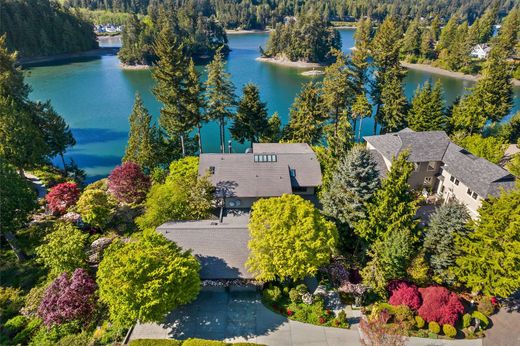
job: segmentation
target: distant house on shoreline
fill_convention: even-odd
[[[372,153],[378,164],[378,169],[383,177],[392,165],[392,159],[405,150],[409,151],[409,161],[414,163],[415,169],[408,181],[413,189],[426,189],[438,195],[445,201],[457,200],[466,206],[472,218],[478,218],[478,209],[481,205],[483,200],[491,196],[499,196],[501,189],[508,190],[513,188],[515,184],[515,177],[504,169],[482,158],[477,157],[466,150],[453,143],[444,131],[435,131],[415,132],[408,128],[398,132],[375,136],[364,137],[367,143],[367,147]]]
[[[470,55],[472,57],[479,59],[487,59],[489,53],[491,49],[489,45],[487,44],[477,44],[477,45],[473,47],[471,52]]]

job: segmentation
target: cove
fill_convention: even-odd
[[[161,106],[151,93],[154,83],[148,70],[122,70],[119,66],[119,61],[115,55],[103,55],[90,58],[69,59],[57,62],[28,66],[26,70],[27,82],[32,86],[31,99],[38,100],[50,99],[54,107],[65,119],[73,130],[77,143],[75,147],[68,151],[66,156],[74,159],[81,168],[85,169],[89,182],[106,176],[120,161],[125,149],[129,127],[128,120],[136,92],[140,92],[145,105],[156,120]],[[228,70],[236,87],[236,93],[240,96],[242,86],[251,81],[259,86],[262,100],[267,103],[270,114],[278,112],[283,122],[287,123],[289,108],[302,84],[322,77],[306,77],[299,74],[305,70],[264,63],[255,60],[259,55],[259,46],[264,46],[268,37],[268,33],[253,33],[228,35],[231,51],[228,58]],[[405,91],[408,98],[412,97],[416,87],[428,80],[435,81],[440,80],[443,86],[446,100],[450,104],[472,86],[474,82],[409,69],[405,81]],[[203,145],[205,152],[217,152],[220,144],[217,123],[210,122],[203,127],[202,132]],[[348,52],[354,46],[353,29],[340,30],[343,51]],[[362,135],[372,134],[373,119],[363,119]],[[514,109],[512,114],[520,109],[520,87],[514,87]],[[248,144],[233,143],[233,151],[243,152]],[[103,46],[115,46],[120,44],[118,39],[104,41]],[[205,80],[205,66],[198,66]]]

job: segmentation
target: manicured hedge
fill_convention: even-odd
[[[265,346],[265,345],[250,343],[226,343],[221,341],[200,339],[192,338],[184,341],[169,339],[139,339],[133,340],[128,344],[131,346],[226,346],[230,345],[237,346]]]
[[[195,339],[188,339],[181,344],[184,346],[225,346],[229,344],[227,344],[221,341],[211,340],[197,339],[193,338]]]

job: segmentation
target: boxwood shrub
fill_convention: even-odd
[[[417,316],[414,317],[416,325],[417,328],[420,329],[424,328],[425,324],[425,322],[423,318],[417,315]]]
[[[430,323],[429,321],[428,327],[429,331],[435,334],[439,334],[441,329],[439,324],[437,322],[433,321],[431,321]]]
[[[446,337],[454,338],[457,334],[457,330],[453,326],[448,324],[444,324],[442,328],[443,330],[444,335],[448,336]]]

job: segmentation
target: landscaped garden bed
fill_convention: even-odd
[[[278,285],[272,284],[263,290],[263,304],[275,312],[283,315],[290,319],[306,323],[323,326],[342,328],[350,328],[345,311],[341,310],[336,312],[332,309],[327,307],[326,302],[327,298],[322,295],[309,293],[305,284],[292,285],[288,284]]]
[[[406,336],[410,336],[437,339],[472,339],[484,336],[484,332],[490,325],[489,316],[495,312],[497,305],[496,299],[491,297],[481,297],[478,302],[470,302],[460,297],[455,293],[441,286],[432,286],[421,288],[404,281],[395,281],[390,284],[388,288],[390,299],[386,302],[375,303],[364,310],[367,322],[378,320],[387,325],[382,328]]]

